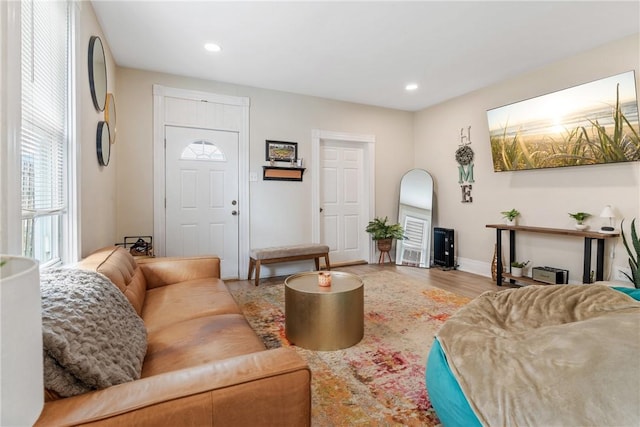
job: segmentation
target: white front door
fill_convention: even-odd
[[[166,180],[166,256],[179,256],[218,255],[221,260],[221,278],[238,278],[238,141],[238,132],[169,126],[165,127],[166,146],[165,150],[166,168],[165,174]]]
[[[367,223],[366,213],[368,208],[368,198],[369,190],[365,172],[365,150],[361,144],[341,141],[323,141],[320,146],[320,237],[322,243],[329,245],[331,263],[341,263],[365,260],[369,258],[368,236],[365,230]]]

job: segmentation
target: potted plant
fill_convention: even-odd
[[[589,225],[583,224],[584,220],[590,216],[591,216],[591,214],[584,212],[578,212],[576,213],[569,213],[569,216],[575,220],[576,221],[575,228],[578,230],[585,230],[589,227],[587,226]]]
[[[404,230],[402,226],[398,223],[394,224],[388,224],[388,218],[381,219],[376,217],[367,224],[366,231],[371,234],[373,240],[377,242],[378,250],[387,252],[390,250],[393,239],[401,240],[405,239]]]
[[[514,261],[512,262],[511,263],[511,275],[514,277],[522,277],[523,275],[523,270],[529,263],[529,261],[524,262]]]
[[[512,210],[500,212],[506,220],[507,225],[516,225],[516,219],[520,214],[520,212],[515,209],[510,209]]]
[[[629,260],[628,261],[631,272],[631,277],[626,273],[623,274],[633,283],[635,288],[640,289],[640,268],[638,263],[640,262],[640,239],[639,241],[635,225],[635,219],[633,219],[631,224],[630,233],[631,246],[629,245],[629,241],[623,230],[624,220],[621,223],[623,242],[629,256]]]

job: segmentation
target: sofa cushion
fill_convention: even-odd
[[[162,327],[193,318],[208,316],[218,314],[241,314],[241,311],[222,280],[215,278],[190,280],[147,290],[142,313],[142,317],[149,332]]]
[[[146,292],[146,282],[143,274],[141,270],[137,265],[132,255],[122,247],[115,246],[111,246],[97,250],[82,261],[77,267],[87,270],[96,271],[103,274],[122,291],[140,316],[144,304]]]
[[[42,311],[45,388],[55,391],[61,396],[71,396],[140,378],[143,360],[147,345],[144,323],[124,296],[104,275],[94,272],[75,269],[52,269],[41,272]]]
[[[148,338],[148,346],[141,377],[147,377],[241,355],[266,350],[264,345],[241,314],[223,314],[197,318],[176,323],[154,331],[150,331]]]

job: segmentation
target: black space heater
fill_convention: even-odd
[[[446,268],[455,268],[454,251],[454,230],[450,229],[435,227],[434,230],[434,264]]]

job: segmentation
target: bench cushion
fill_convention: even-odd
[[[251,258],[258,260],[264,260],[269,259],[289,257],[303,255],[324,254],[329,252],[329,246],[320,244],[304,244],[302,245],[297,245],[265,248],[252,250],[250,254]]]

